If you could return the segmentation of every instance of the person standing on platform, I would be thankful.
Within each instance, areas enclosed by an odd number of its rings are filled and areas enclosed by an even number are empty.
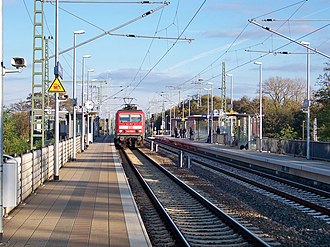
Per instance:
[[[179,131],[180,135],[180,138],[184,137],[183,136],[183,132],[181,127]]]
[[[211,129],[209,129],[207,140],[207,143],[211,143]]]
[[[174,129],[174,137],[177,138],[178,138],[178,134],[179,136],[178,131],[177,127],[176,126]]]
[[[221,127],[217,126],[216,135],[216,143],[220,143],[220,128]]]
[[[190,126],[189,131],[189,139],[192,140],[193,138],[194,133],[192,128]]]

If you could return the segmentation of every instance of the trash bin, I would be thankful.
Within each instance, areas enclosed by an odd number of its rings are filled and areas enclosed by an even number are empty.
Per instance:
[[[17,186],[18,167],[18,163],[16,159],[14,157],[7,155],[3,155],[4,160],[3,165],[3,207],[16,207],[17,205],[17,190],[18,190]]]

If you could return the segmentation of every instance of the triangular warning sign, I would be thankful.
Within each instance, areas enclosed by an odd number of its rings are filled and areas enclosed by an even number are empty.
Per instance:
[[[48,92],[51,93],[61,93],[66,92],[61,82],[58,77],[56,77],[48,89]]]

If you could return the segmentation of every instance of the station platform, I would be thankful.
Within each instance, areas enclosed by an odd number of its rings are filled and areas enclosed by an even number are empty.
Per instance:
[[[285,173],[296,176],[311,180],[315,183],[322,183],[330,186],[330,162],[319,160],[308,160],[305,158],[279,154],[249,150],[241,150],[236,147],[232,147],[219,144],[213,144],[181,138],[176,138],[168,136],[155,136],[154,139],[165,140],[171,142],[179,143],[193,147],[199,151],[203,151],[212,152],[227,158],[236,160],[253,165],[257,165],[266,168],[274,170],[278,172]]]
[[[127,181],[116,150],[109,137],[95,141],[84,152],[77,154],[77,160],[67,163],[60,171],[60,180],[47,182],[26,200],[24,204],[19,205],[4,221],[3,246],[32,246],[36,247],[43,246],[47,247],[72,246],[132,246],[136,247],[145,246],[151,246],[149,239]]]

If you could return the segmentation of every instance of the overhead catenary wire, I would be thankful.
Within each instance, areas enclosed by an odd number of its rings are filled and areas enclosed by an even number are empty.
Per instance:
[[[277,21],[280,22],[307,22],[305,21],[312,22],[326,22],[324,21],[329,22],[330,20],[330,19],[289,19],[291,20],[285,19],[263,19],[260,21],[273,22]]]
[[[77,15],[65,9],[66,8],[59,7],[60,10],[65,12],[86,23],[100,30],[109,35],[114,36],[124,36],[129,37],[144,38],[148,38],[150,37],[140,35],[128,34],[113,34],[106,30],[102,28],[97,25],[96,25]],[[192,40],[190,39],[183,39],[181,40],[186,40],[190,42]],[[63,51],[59,53],[62,55],[63,55],[64,51]],[[158,37],[156,38],[163,39],[163,37],[162,37]],[[49,59],[53,58],[53,56],[50,56]],[[159,3],[165,3],[163,2],[156,2]],[[155,12],[153,11],[148,11],[151,12]],[[70,64],[69,67],[71,67]],[[76,47],[78,47],[77,45]],[[69,76],[70,78],[70,75]]]
[[[160,6],[141,15],[125,23],[114,28],[104,32],[92,38],[80,43],[76,45],[76,48],[80,47],[91,42],[96,40],[100,38],[110,34],[115,31],[122,28],[139,20],[149,15],[154,13],[159,10],[167,6],[169,4],[166,2]],[[68,48],[59,52],[59,55],[63,54],[74,49],[74,47],[69,47],[71,48]],[[49,59],[54,58],[54,56],[50,56]]]
[[[178,0],[174,17],[173,18],[172,24],[171,24],[164,29],[159,30],[160,21],[161,21],[163,14],[163,9],[158,20],[156,30],[154,34],[154,36],[158,33],[162,32],[163,30],[167,30],[170,26],[174,24],[174,23],[177,18],[178,14],[178,10],[180,2],[180,0]],[[146,53],[144,57],[138,70],[133,79],[129,85],[132,85],[135,81],[139,73],[141,72],[142,68],[143,65],[147,57],[150,53],[152,45],[153,45],[154,39],[150,42],[150,43]],[[177,26],[178,28],[178,25]]]
[[[178,38],[172,45],[163,55],[148,71],[137,84],[132,90],[130,93],[132,93],[136,87],[138,87],[141,83],[151,72],[165,57],[173,48],[177,43],[179,38],[183,35],[186,30],[190,25],[197,15],[199,13],[206,2],[206,0],[204,0],[188,23],[178,37]]]
[[[249,20],[249,22],[258,26],[281,37],[286,39],[293,43],[295,43],[308,49],[309,50],[314,52],[329,59],[330,59],[330,56],[326,54],[321,52],[316,49],[309,46],[306,46],[297,40],[301,40],[302,38],[297,39],[293,39],[282,34],[273,30],[270,28],[266,26],[264,26],[260,24],[253,20]],[[322,27],[317,29],[312,32],[309,33],[309,34],[317,32],[326,27],[330,26],[330,24],[327,24]]]
[[[23,3],[26,11],[28,15],[30,21],[33,26],[33,19],[29,11],[25,0],[23,0]]]
[[[69,0],[60,0],[59,3],[77,4],[163,4],[164,2],[145,1],[122,1],[124,2],[118,1],[89,1],[75,0],[77,1]],[[48,2],[52,3],[55,1],[53,0],[44,0],[44,2]]]
[[[190,42],[194,40],[195,39],[189,38],[182,38],[170,37],[154,36],[141,35],[129,34],[121,34],[109,33],[110,36],[117,36],[133,38],[149,38],[156,39],[173,40],[188,41]]]
[[[239,38],[245,31],[249,25],[249,23],[247,23],[243,29],[234,40],[230,45],[227,50],[223,53],[216,59],[207,67],[203,70],[198,73],[200,75],[201,75],[209,71],[208,68],[214,66],[214,64],[222,58],[225,54],[229,52],[229,51],[237,41]],[[308,0],[304,0],[298,2],[275,10],[258,16],[252,19],[257,19],[267,15],[272,14],[279,11],[295,6],[301,4],[290,16],[287,20],[289,20],[307,1]],[[271,36],[272,35],[270,35],[261,42],[258,43],[258,45],[265,43]],[[286,23],[284,23],[277,29],[279,29]],[[190,79],[189,82],[191,81]]]
[[[238,49],[234,50],[235,49],[234,45],[225,52],[227,53],[225,53],[215,62],[218,63],[218,61],[226,55],[227,55],[231,52],[240,51],[238,50],[243,50],[243,47],[242,49]],[[201,72],[204,73],[204,71],[202,71],[198,73],[188,81],[186,81],[186,83],[191,82],[191,80],[199,76],[200,76]],[[214,63],[215,64],[211,64],[211,69],[209,70],[212,70],[218,66]],[[256,45],[256,46],[260,45],[263,43],[259,43],[257,44]],[[242,66],[238,66],[233,69],[238,68]],[[211,78],[214,78],[215,77],[213,74]],[[305,1],[300,1],[299,3],[303,2],[307,2]],[[239,40],[240,37],[239,36],[237,40]],[[232,43],[235,44],[236,44],[236,42]],[[251,61],[252,61],[252,59],[248,60]],[[258,58],[260,57],[256,58],[256,59],[260,59]],[[119,37],[121,35],[120,33]],[[251,47],[251,46],[252,45],[248,46]],[[79,1],[74,1],[77,2]],[[92,2],[94,1],[89,1]],[[253,44],[252,47],[254,46]],[[267,14],[269,14],[268,12]]]
[[[245,31],[250,24],[251,23],[247,23],[241,31],[235,38],[224,52],[214,60],[207,66],[192,77],[182,83],[184,85],[192,83],[190,82],[195,79],[193,78],[199,77],[205,74],[211,70],[213,70],[213,68],[217,62],[225,56],[235,44]],[[304,1],[299,1],[296,3],[294,3],[267,13],[257,16],[252,19],[255,19],[260,18],[270,14],[272,14],[285,9],[298,5],[301,5],[296,9],[293,14],[291,14],[290,18],[308,1],[306,0],[302,0]],[[272,35],[270,35],[261,42],[257,42],[259,43],[248,47],[252,47],[260,45],[267,41],[271,36]],[[211,76],[209,79],[205,79],[206,82],[217,78],[221,76],[223,74],[216,74],[215,76]],[[240,65],[236,66],[233,70],[244,66],[250,63],[251,63],[251,60]],[[183,90],[183,92],[187,91],[193,88],[190,84],[190,86],[190,88],[188,85],[187,89]],[[256,58],[255,60],[259,59],[260,58]]]
[[[239,68],[256,61],[269,55],[273,53],[266,53],[268,54],[261,55],[258,57],[251,59],[248,61],[228,70],[227,72],[231,72]],[[293,43],[291,42],[289,42],[273,50],[273,52],[275,52]],[[296,39],[297,40],[301,40],[306,37],[310,35],[312,33],[317,32],[315,30],[311,32]],[[207,81],[210,80],[212,80],[221,76],[223,74],[218,74],[212,77],[207,79]],[[323,26],[322,29],[323,29],[324,28],[329,25]],[[321,29],[317,29],[319,32]],[[304,46],[305,48],[307,47],[305,46]]]
[[[250,23],[249,23],[245,25],[243,29],[234,40],[230,45],[228,49],[227,49],[209,65],[194,76],[183,82],[184,85],[190,83],[194,78],[199,77],[208,72],[213,68],[217,61],[218,61],[226,55],[234,45],[246,29]],[[304,0],[284,7],[258,16],[252,19],[262,18],[261,17],[292,7],[296,5],[300,5],[290,16],[287,20],[288,21],[296,14],[298,10],[302,8],[302,7],[307,1],[308,0]],[[227,70],[227,72],[231,72],[252,62],[269,55],[270,54],[265,54],[265,55],[257,57],[241,64],[231,69]],[[222,73],[220,73],[204,79],[205,82],[213,80],[222,76]],[[260,45],[267,41],[272,35],[271,35],[267,37],[267,38],[255,45],[249,46],[249,48],[251,47]],[[181,91],[184,92],[190,90],[194,87],[191,86]],[[289,43],[279,48],[280,49],[292,43],[292,42]],[[284,23],[277,29],[279,29],[286,23]],[[310,35],[310,33],[306,35],[306,36]],[[243,49],[239,49],[237,50],[241,50]]]
[[[132,81],[129,84],[129,86],[133,84],[141,70],[142,70],[142,67],[148,55],[149,54],[154,41],[154,39],[152,39],[150,43],[146,53],[143,59],[142,60],[141,64],[138,70],[135,74]],[[159,25],[163,15],[163,10],[162,10],[158,20],[156,30],[158,30]],[[157,31],[154,34],[155,36],[157,32]]]

